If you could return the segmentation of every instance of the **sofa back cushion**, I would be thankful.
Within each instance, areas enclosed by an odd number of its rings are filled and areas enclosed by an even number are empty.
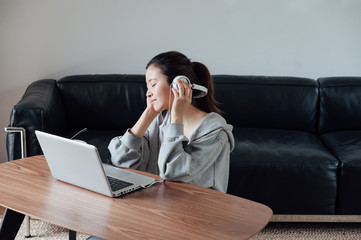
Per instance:
[[[305,131],[313,133],[316,132],[318,95],[318,84],[316,80],[307,78],[285,77],[249,76],[215,75],[213,77],[215,84],[215,90],[216,98],[221,104],[220,108],[224,113],[226,120],[235,127],[250,128],[268,128],[294,130]]]
[[[318,79],[320,87],[320,107],[319,134],[335,131],[346,130],[361,130],[361,77],[330,77],[326,78],[322,78]]]
[[[107,130],[120,129],[126,129],[132,126],[137,120],[146,107],[146,87],[144,75],[127,75],[114,74],[110,75],[84,75],[68,76],[59,80],[57,84],[63,100],[66,118],[67,128],[71,129],[88,127],[86,128]]]
[[[221,104],[221,108],[227,121],[235,127],[252,128],[270,128],[296,130],[314,132],[316,127],[318,92],[318,82],[312,79],[289,77],[245,76],[221,75],[214,75],[215,91],[216,98]],[[146,107],[146,87],[144,75],[128,75],[112,74],[110,75],[82,75],[68,76],[59,80],[57,84],[63,99],[66,118],[67,128],[82,128],[86,127],[94,129],[124,129],[132,127]]]

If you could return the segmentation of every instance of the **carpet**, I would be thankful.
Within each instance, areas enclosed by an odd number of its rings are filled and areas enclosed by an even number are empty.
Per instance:
[[[65,240],[69,239],[69,232],[67,229],[51,224],[35,219],[31,219],[30,228],[31,238],[25,238],[24,235],[25,230],[24,223],[22,224],[16,237],[15,240],[20,240],[24,239],[31,240]],[[84,240],[91,236],[81,233],[77,233],[76,235],[76,239],[79,240]]]
[[[361,239],[361,223],[295,223],[275,222],[271,222],[259,233],[251,238],[249,240],[317,240],[352,240]],[[16,240],[24,239],[39,240],[67,240],[69,234],[67,229],[60,227],[34,219],[31,219],[31,232],[32,238],[24,238],[24,225],[22,225],[16,238]],[[88,239],[89,235],[77,233],[77,240],[83,240]]]
[[[271,239],[280,240],[353,240],[357,240],[361,239],[361,223],[297,223],[275,222],[271,222],[259,233],[251,238],[249,240],[267,240]]]

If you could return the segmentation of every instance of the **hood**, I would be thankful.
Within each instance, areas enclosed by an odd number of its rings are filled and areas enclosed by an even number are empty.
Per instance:
[[[225,131],[227,134],[230,145],[231,152],[234,148],[234,138],[232,133],[233,127],[232,125],[228,124],[227,123],[225,119],[219,114],[217,113],[211,112],[206,115],[198,124],[198,125],[190,137],[189,141],[193,141],[200,137],[205,136],[203,135],[213,134],[219,131]]]

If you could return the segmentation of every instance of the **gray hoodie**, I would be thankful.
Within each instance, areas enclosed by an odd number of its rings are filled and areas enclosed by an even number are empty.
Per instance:
[[[216,113],[208,113],[197,125],[191,134],[189,139],[183,135],[183,124],[170,124],[170,114],[166,111],[157,116],[148,128],[143,138],[132,135],[128,130],[123,136],[113,138],[108,146],[113,164],[121,167],[137,169],[159,175],[165,180],[186,182],[221,191],[226,193],[228,182],[230,153],[234,147],[234,139],[232,133],[233,127],[227,123],[223,117]]]

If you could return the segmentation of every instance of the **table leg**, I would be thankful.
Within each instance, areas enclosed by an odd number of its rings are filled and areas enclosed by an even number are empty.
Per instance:
[[[27,238],[31,238],[30,229],[30,216],[27,216],[26,214],[24,221],[25,232],[24,237]]]
[[[71,230],[69,230],[69,240],[76,240],[76,232]]]
[[[15,239],[15,238],[24,219],[25,215],[22,214],[17,212],[10,209],[6,209],[3,216],[0,227],[0,239]]]

